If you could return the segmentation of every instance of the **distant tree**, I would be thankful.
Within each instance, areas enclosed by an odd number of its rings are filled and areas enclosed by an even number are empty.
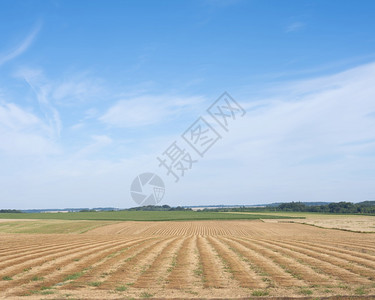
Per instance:
[[[306,211],[307,208],[306,205],[300,202],[292,202],[290,203],[283,203],[278,206],[278,210],[285,211],[294,211],[301,212]]]
[[[0,213],[22,213],[20,210],[10,209],[0,209]]]

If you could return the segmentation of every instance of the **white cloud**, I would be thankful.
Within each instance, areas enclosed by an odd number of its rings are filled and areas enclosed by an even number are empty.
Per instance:
[[[285,31],[286,33],[295,32],[302,30],[304,27],[305,29],[306,24],[302,22],[294,22],[290,24],[286,27]]]
[[[92,141],[89,145],[87,145],[80,150],[75,155],[76,158],[85,158],[91,154],[94,154],[106,147],[110,145],[113,141],[109,136],[103,135],[94,135],[90,137]]]
[[[62,127],[62,124],[59,113],[50,99],[50,94],[53,89],[51,85],[45,77],[42,71],[38,69],[21,69],[16,75],[21,78],[23,78],[34,92],[39,103],[39,107],[45,119],[49,126],[50,130],[50,134],[51,138],[59,138]]]
[[[51,141],[48,137],[49,130],[47,125],[41,121],[38,117],[12,103],[0,104],[0,151],[10,155],[39,155],[54,154],[58,152],[58,148]]]
[[[226,7],[238,4],[239,3],[243,1],[241,0],[206,0],[205,3],[209,5],[211,5],[217,7]]]
[[[35,125],[40,123],[40,121],[37,117],[30,113],[23,110],[14,104],[12,103],[7,103],[0,106],[0,125],[3,127],[8,128],[12,130],[24,129]]]
[[[100,80],[96,79],[91,76],[87,73],[69,74],[64,78],[60,80],[56,80],[53,84],[53,91],[51,91],[51,97],[55,100],[60,104],[67,104],[69,105],[77,103],[75,102],[89,101],[97,98],[103,94],[103,89]]]
[[[84,128],[88,119],[97,118],[100,113],[95,106],[87,110],[87,105],[94,106],[97,100],[104,101],[111,100],[106,97],[107,93],[103,87],[101,80],[92,76],[88,72],[68,73],[57,79],[47,77],[42,69],[29,68],[23,67],[13,74],[16,78],[20,78],[25,81],[34,93],[35,97],[39,106],[39,110],[43,117],[45,122],[49,124],[51,138],[58,140],[63,128],[63,124],[59,110],[65,110],[68,108],[84,109],[81,118],[77,120],[71,120],[76,123],[68,124],[68,128],[75,130]]]
[[[91,119],[97,117],[99,113],[98,109],[94,108],[91,108],[85,111],[85,119]]]
[[[230,132],[207,153],[205,158],[195,167],[194,177],[187,177],[187,183],[192,186],[181,196],[187,200],[199,196],[192,190],[205,178],[212,178],[207,184],[207,188],[217,195],[211,197],[210,203],[239,203],[255,203],[285,201],[341,201],[360,201],[375,197],[375,190],[372,180],[375,170],[375,119],[367,115],[375,110],[375,91],[372,80],[375,75],[375,64],[369,64],[334,75],[321,77],[316,79],[285,84],[281,89],[275,91],[273,98],[261,100],[255,102],[249,101],[246,106],[248,112],[244,119],[236,122]],[[172,195],[177,197],[178,190]]]
[[[166,176],[166,170],[158,167],[156,157],[178,137],[167,131],[164,135],[155,131],[152,139],[142,139],[134,136],[120,138],[133,140],[124,145],[108,127],[104,133],[91,134],[83,133],[91,139],[76,153],[53,158],[41,165],[38,160],[29,160],[22,165],[18,174],[11,176],[6,172],[0,173],[4,180],[0,189],[0,197],[16,199],[9,207],[25,207],[25,199],[35,199],[30,206],[51,207],[49,200],[53,198],[55,207],[78,206],[117,206],[122,207],[134,205],[129,194],[129,187],[135,176],[142,172],[149,171],[158,173],[165,181],[167,188],[166,198],[162,201],[171,205],[206,204],[252,204],[283,201],[360,201],[375,197],[375,191],[373,182],[375,161],[375,101],[375,91],[372,80],[375,75],[375,64],[369,64],[337,74],[295,82],[287,82],[273,88],[271,96],[258,100],[238,99],[233,90],[233,95],[247,110],[245,117],[234,122],[228,133],[221,132],[224,136],[176,185],[172,178]],[[145,96],[119,101],[101,117],[101,121],[112,126],[129,127],[157,124],[167,119],[173,119],[188,108],[192,110],[192,122],[207,108],[207,102],[202,105],[204,98]],[[0,111],[1,126],[6,134],[12,128],[23,134],[40,132],[37,136],[41,137],[48,124],[23,108],[4,105]],[[38,144],[43,153],[43,142],[24,139],[26,149]],[[96,118],[98,111],[88,109],[87,118]],[[0,132],[3,148],[6,142]],[[133,111],[128,112],[129,104]]]
[[[108,110],[104,115],[99,118],[100,121],[115,127],[136,127],[157,124],[162,122],[169,118],[176,117],[183,112],[186,113],[190,112],[197,108],[205,100],[200,97],[185,97],[159,96],[143,96],[141,97],[134,98],[127,100],[121,100],[111,107]]]
[[[79,130],[84,128],[87,127],[86,121],[90,119],[93,119],[97,117],[101,113],[95,108],[90,108],[84,112],[84,117],[78,121],[78,122],[71,126],[70,125],[70,129],[75,130]]]
[[[85,124],[81,121],[77,123],[71,126],[70,125],[70,129],[75,130],[79,130],[83,128],[84,128]]]
[[[31,45],[41,28],[41,24],[39,21],[34,27],[30,34],[29,34],[23,42],[14,49],[5,54],[0,54],[0,66],[9,61],[17,57],[26,51]]]

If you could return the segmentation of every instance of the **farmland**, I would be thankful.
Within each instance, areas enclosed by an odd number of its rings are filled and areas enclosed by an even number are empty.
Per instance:
[[[375,216],[356,214],[330,214],[320,213],[298,212],[262,212],[265,217],[262,219],[266,219],[266,216],[274,216],[279,215],[277,216],[292,218],[284,222],[293,222],[306,224],[324,228],[338,229],[356,232],[364,232],[368,233],[371,232],[375,233]],[[251,212],[241,212],[240,214],[244,214],[255,215]],[[281,220],[275,220],[277,222]]]
[[[339,295],[368,296],[375,295],[375,233],[366,234],[327,229],[301,224],[270,219],[265,221],[257,220],[233,220],[161,221],[155,222],[129,221],[125,222],[60,220],[16,220],[0,222],[0,248],[0,297],[12,299],[20,297],[27,299],[85,299],[89,298],[102,299],[166,297],[171,298],[234,298],[263,296],[276,297],[323,297]]]
[[[178,211],[111,211],[107,212],[84,212],[62,213],[0,213],[0,219],[47,219],[70,220],[98,220],[121,221],[161,221],[192,220],[214,220],[247,219],[260,219],[289,218],[291,217],[274,214],[244,214],[228,213],[224,214],[215,212]]]

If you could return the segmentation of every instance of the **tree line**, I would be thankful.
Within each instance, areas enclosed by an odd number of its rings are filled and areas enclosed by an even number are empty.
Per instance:
[[[148,206],[132,207],[134,208],[124,209],[127,211],[191,211],[191,208],[186,208],[179,206],[175,207],[171,207],[168,205],[156,206],[158,205],[146,205]]]
[[[21,212],[20,210],[10,209],[0,209],[0,213],[21,213]]]
[[[278,205],[274,206],[254,207],[244,207],[246,206],[231,208],[217,208],[213,209],[207,208],[203,209],[203,211],[219,212],[264,212],[275,211],[298,212],[306,212],[329,213],[354,214],[375,214],[375,201],[364,201],[356,204],[349,202],[343,202],[333,203],[318,205],[307,205],[302,202],[298,202],[282,203]]]
[[[331,203],[326,205],[308,206],[300,202],[283,203],[279,205],[276,209],[280,211],[308,212],[333,213],[350,213],[350,214],[354,213],[371,214],[375,213],[375,201],[364,201],[366,202],[357,203],[345,202]]]

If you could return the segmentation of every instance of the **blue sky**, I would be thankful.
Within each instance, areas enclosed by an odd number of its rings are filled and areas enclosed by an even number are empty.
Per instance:
[[[373,82],[375,71],[374,1],[262,1],[218,0],[186,1],[30,1],[2,0],[0,8],[0,208],[92,207],[103,206],[127,207],[134,206],[128,190],[132,181],[139,173],[151,171],[162,177],[166,185],[166,194],[162,204],[180,205],[227,204],[253,204],[286,201],[361,201],[375,198],[375,90]],[[158,164],[157,158],[176,140],[181,141],[181,135],[226,90],[248,113],[235,121],[228,132],[220,132],[222,138],[176,184]],[[190,152],[188,145],[181,144]]]

